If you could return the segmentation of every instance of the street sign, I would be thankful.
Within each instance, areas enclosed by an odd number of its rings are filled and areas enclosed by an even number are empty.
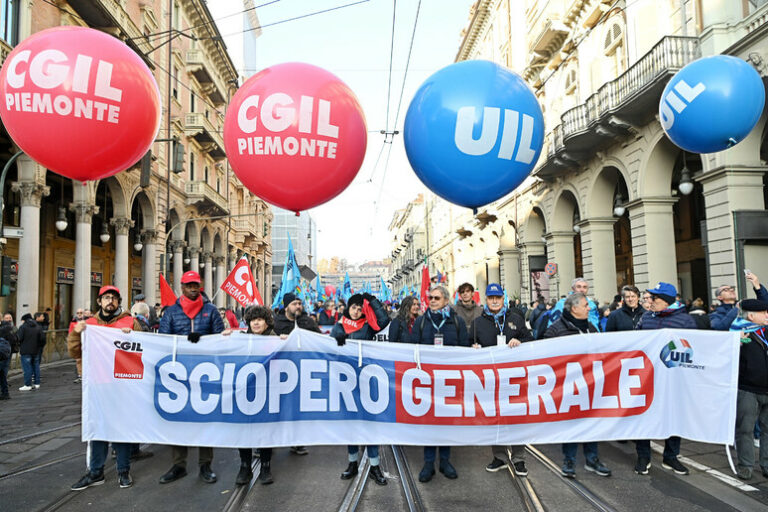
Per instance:
[[[545,272],[548,276],[552,277],[553,276],[557,273],[557,264],[553,262],[550,262],[546,264],[545,268]]]
[[[23,227],[3,226],[3,237],[8,238],[22,238],[24,234],[24,230]]]

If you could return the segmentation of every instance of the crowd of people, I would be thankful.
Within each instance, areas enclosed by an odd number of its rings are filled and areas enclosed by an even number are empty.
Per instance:
[[[474,287],[469,283],[460,284],[455,304],[445,285],[433,283],[428,292],[428,308],[422,312],[419,299],[409,295],[400,302],[383,302],[369,293],[355,294],[343,302],[327,301],[306,307],[296,295],[288,292],[282,299],[282,307],[274,310],[264,306],[252,306],[239,310],[218,310],[200,288],[200,275],[192,270],[181,277],[181,295],[171,307],[153,309],[138,295],[129,312],[123,309],[121,291],[112,285],[99,289],[96,312],[78,309],[69,328],[67,342],[69,353],[76,362],[79,383],[81,374],[81,335],[88,325],[103,325],[129,331],[148,331],[186,336],[189,343],[197,343],[202,336],[213,334],[286,337],[295,328],[327,333],[341,347],[350,339],[483,348],[505,345],[513,349],[529,341],[589,333],[670,328],[728,330],[741,332],[735,445],[738,459],[737,476],[745,481],[752,477],[756,445],[760,447],[759,465],[764,476],[768,477],[768,344],[766,336],[768,321],[768,293],[755,274],[746,274],[756,297],[738,300],[734,285],[723,285],[716,289],[717,302],[707,314],[696,300],[686,305],[673,285],[663,282],[643,291],[632,285],[624,286],[611,304],[601,308],[589,296],[589,283],[583,278],[574,279],[571,292],[555,301],[535,300],[528,307],[516,300],[505,303],[505,291],[495,282],[486,287],[484,304],[477,303]],[[17,331],[8,313],[0,324],[0,340],[6,340],[20,352],[24,374],[23,392],[40,388],[39,360],[45,340],[43,313],[25,316]],[[449,446],[427,446],[423,448],[423,465],[417,478],[423,483],[430,482],[437,470],[450,480],[458,477]],[[255,450],[261,461],[258,482],[272,484],[272,447],[240,448],[240,467],[235,484],[246,485],[253,478],[252,465]],[[523,446],[492,446],[487,471],[494,472],[510,467],[518,476],[528,475]],[[109,442],[92,440],[88,472],[70,489],[80,490],[103,483]],[[120,488],[131,487],[130,462],[153,455],[136,444],[112,442]],[[188,446],[172,446],[172,467],[158,479],[161,484],[171,483],[187,475]],[[683,476],[690,472],[679,460],[681,438],[673,436],[665,440],[661,466]],[[583,443],[584,469],[601,476],[610,477],[611,471],[598,457],[598,442]],[[209,484],[218,481],[212,469],[213,447],[198,447],[199,477]],[[634,440],[637,455],[634,472],[647,476],[651,467],[650,440]],[[380,468],[379,446],[365,446],[370,462],[369,478],[381,486],[388,482]],[[574,479],[576,472],[577,443],[564,443],[562,476]],[[346,467],[340,479],[350,479],[359,473],[360,446],[348,446]],[[0,361],[0,398],[8,396],[7,362]],[[298,456],[309,454],[304,446],[293,446],[289,451]]]

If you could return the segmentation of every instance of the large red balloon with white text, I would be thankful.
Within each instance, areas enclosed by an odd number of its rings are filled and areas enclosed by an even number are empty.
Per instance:
[[[343,191],[355,177],[362,164],[366,149],[367,135],[364,114],[353,92],[335,75],[318,67],[302,63],[284,63],[267,68],[248,79],[232,98],[225,118],[224,141],[228,159],[236,175],[251,192],[273,205],[297,212],[325,203]]]
[[[48,29],[34,34],[16,46],[6,59],[0,71],[0,118],[15,143],[31,158],[52,171],[67,177],[83,181],[107,177],[131,167],[147,152],[156,136],[160,123],[161,103],[158,87],[148,67],[137,54],[117,38],[93,29],[67,26]]]

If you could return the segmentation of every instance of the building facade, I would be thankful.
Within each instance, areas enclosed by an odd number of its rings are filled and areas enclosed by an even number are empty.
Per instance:
[[[3,249],[5,267],[0,308],[14,312],[17,319],[24,313],[53,308],[55,328],[66,327],[76,307],[94,308],[97,289],[104,284],[116,284],[123,293],[125,307],[137,293],[144,293],[149,304],[159,303],[158,276],[162,272],[178,293],[182,273],[188,270],[200,271],[204,289],[220,307],[235,302],[216,291],[238,259],[247,256],[263,297],[269,301],[272,271],[271,228],[272,213],[268,205],[244,188],[227,164],[221,132],[227,103],[239,84],[237,74],[206,4],[202,0],[132,1],[115,2],[73,0],[65,3],[23,2],[2,11],[2,27],[11,27],[2,35],[0,56],[4,59],[16,43],[43,29],[63,25],[91,26],[119,38],[140,55],[153,72],[162,96],[162,119],[157,141],[152,146],[150,164],[143,170],[140,162],[112,177],[82,184],[50,172],[24,155],[9,170],[4,193],[4,225],[23,228],[23,237],[9,238]],[[3,164],[18,150],[3,129],[1,143]]]
[[[389,281],[395,295],[404,287],[420,289],[422,271],[428,251],[429,241],[427,236],[430,223],[427,217],[428,211],[424,195],[420,194],[417,198],[410,202],[405,207],[394,212],[389,229],[392,250],[390,254],[391,270]]]
[[[524,78],[538,98],[545,116],[545,146],[533,174],[515,191],[474,215],[467,210],[447,205],[434,206],[447,212],[431,216],[444,237],[434,237],[429,251],[440,259],[454,285],[474,267],[476,286],[499,279],[513,296],[528,301],[539,295],[556,297],[568,293],[573,277],[584,276],[591,284],[590,292],[601,302],[610,301],[624,283],[643,288],[662,281],[675,284],[683,297],[710,302],[719,284],[736,284],[742,297],[748,292],[743,272],[747,267],[760,276],[768,276],[768,246],[766,112],[746,139],[724,152],[702,155],[686,153],[669,142],[656,116],[662,90],[671,77],[686,64],[700,57],[720,54],[737,56],[751,63],[765,80],[768,43],[768,4],[761,2],[712,3],[689,0],[679,2],[578,0],[568,1],[530,0],[512,3],[505,0],[480,0],[473,5],[456,60],[488,59],[510,68]],[[547,263],[556,263],[557,271],[551,278],[543,272]]]
[[[317,276],[317,225],[309,214],[305,212],[300,215],[277,207],[272,208],[274,217],[273,221],[272,244],[274,265],[272,271],[272,278],[274,285],[273,293],[276,293],[281,281],[284,266],[288,252],[290,239],[301,274],[301,277],[308,281],[312,281]]]

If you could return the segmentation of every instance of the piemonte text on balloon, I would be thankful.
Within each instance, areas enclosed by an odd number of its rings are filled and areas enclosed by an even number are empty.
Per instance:
[[[505,68],[489,61],[474,60],[452,64],[435,73],[424,82],[412,100],[407,113],[404,129],[404,139],[407,156],[414,171],[424,184],[439,196],[453,203],[470,208],[480,207],[504,196],[521,184],[537,163],[543,143],[544,123],[541,108],[533,93],[519,76]]]
[[[342,192],[355,177],[363,161],[367,140],[364,115],[352,91],[336,76],[318,67],[301,63],[283,63],[266,69],[248,79],[233,97],[225,117],[224,136],[226,153],[235,173],[245,186],[260,198],[279,207],[297,212],[320,205]]]
[[[659,106],[659,118],[663,129],[673,143],[684,150],[696,153],[712,153],[724,150],[742,141],[754,127],[759,119],[765,103],[765,91],[761,77],[751,65],[736,56],[717,55],[699,59],[687,65],[674,75],[663,91]]]
[[[7,58],[0,72],[0,117],[14,141],[29,157],[56,173],[81,181],[97,179],[113,175],[134,165],[149,149],[159,129],[161,106],[159,90],[150,70],[137,54],[117,38],[93,29],[67,26],[49,29],[34,34],[18,45]]]

